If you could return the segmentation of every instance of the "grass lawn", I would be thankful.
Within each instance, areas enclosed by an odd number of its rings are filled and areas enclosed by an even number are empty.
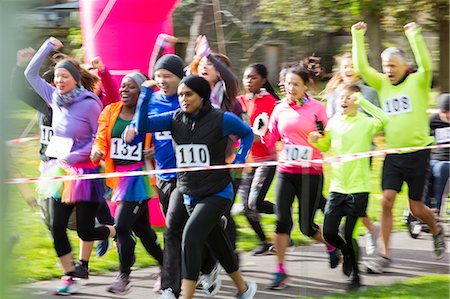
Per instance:
[[[11,253],[11,272],[15,283],[25,283],[59,277],[61,273],[53,247],[51,236],[40,218],[39,209],[33,210],[28,206],[15,185],[9,185],[8,190],[8,218],[4,222],[19,238]],[[359,293],[358,298],[441,298],[429,294],[448,294],[449,276],[431,276],[417,279],[393,286],[372,288],[367,293],[363,292]],[[38,154],[38,141],[32,141],[27,143],[15,146],[10,148],[12,165],[17,166],[25,177],[33,177],[38,176],[39,159]],[[368,215],[377,222],[381,211],[380,202],[381,198],[380,175],[383,157],[375,157],[373,162],[372,181],[372,191],[369,202]],[[238,226],[238,250],[243,251],[252,250],[258,243],[258,239],[243,215],[236,215],[235,219]],[[90,263],[91,274],[100,273],[118,269],[118,258],[115,250],[110,250],[103,258],[92,256]],[[29,121],[36,114],[20,104],[11,116],[12,128],[15,128],[11,136],[19,136]],[[406,186],[398,197],[394,209],[394,230],[403,230],[402,215],[406,202]],[[137,259],[135,267],[139,268],[156,265],[156,261],[147,254],[139,241],[136,248]],[[273,234],[275,223],[275,215],[262,215],[262,226],[269,237]],[[297,223],[292,233],[296,245],[307,244],[313,241],[301,235]],[[71,243],[74,248],[74,253],[78,255],[78,239],[75,232],[69,232]],[[384,140],[380,137],[376,140],[377,148],[382,148]],[[269,200],[274,200],[274,191],[273,184],[268,195]],[[322,223],[323,215],[319,211],[316,217],[317,223]],[[344,296],[340,295],[326,298],[354,298],[354,295]],[[28,136],[38,135],[37,126],[35,126]],[[361,236],[366,233],[365,227],[360,226],[358,232]],[[163,228],[159,227],[156,230],[161,241]],[[328,192],[328,181],[325,181],[324,194]],[[17,173],[12,171],[10,177],[18,177]],[[294,213],[296,223],[298,219],[298,214]],[[31,184],[29,188],[35,188]]]

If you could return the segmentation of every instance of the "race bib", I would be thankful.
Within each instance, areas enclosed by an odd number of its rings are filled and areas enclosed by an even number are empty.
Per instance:
[[[306,146],[289,144],[285,144],[282,151],[281,156],[282,161],[294,161],[311,160],[313,151],[312,147]],[[303,166],[309,166],[310,162],[305,162],[307,163]]]
[[[127,144],[120,138],[112,138],[111,140],[110,157],[113,159],[132,161],[141,161],[142,159],[142,142],[139,143],[135,145],[131,145]]]
[[[435,130],[435,134],[436,142],[437,144],[441,144],[450,142],[450,127],[445,127],[447,128],[439,128]]]
[[[48,145],[50,141],[50,140],[54,134],[53,128],[49,126],[41,125],[40,128],[40,143],[46,145]]]
[[[383,109],[387,115],[397,115],[412,112],[412,108],[410,98],[407,96],[401,96],[401,97],[389,99],[383,106]]]
[[[64,158],[70,153],[73,145],[73,139],[67,137],[53,136],[50,140],[47,147],[45,154],[46,156],[55,158],[59,159]]]
[[[176,154],[177,167],[181,168],[184,167],[193,167],[206,166],[210,166],[210,158],[208,149],[207,145],[203,144],[186,144],[184,145],[180,145],[176,146],[175,150]]]
[[[171,131],[165,131],[161,132],[155,132],[155,139],[158,140],[172,140]]]

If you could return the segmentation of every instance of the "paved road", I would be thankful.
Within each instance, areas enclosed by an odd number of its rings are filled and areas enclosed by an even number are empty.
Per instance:
[[[255,280],[258,284],[258,290],[256,298],[261,299],[286,298],[297,298],[307,296],[323,296],[338,292],[345,292],[346,284],[346,279],[342,273],[341,267],[331,270],[328,266],[328,258],[323,245],[317,244],[310,246],[297,247],[296,250],[287,254],[287,269],[290,276],[290,287],[281,291],[274,291],[264,288],[271,281],[271,274],[275,268],[275,256],[271,255],[260,257],[254,257],[244,253],[241,258],[243,271],[245,278]],[[418,275],[431,274],[450,274],[448,250],[447,256],[440,260],[435,260],[432,251],[432,243],[430,234],[422,234],[419,239],[411,239],[407,233],[395,233],[392,240],[393,256],[394,262],[388,272],[380,275],[362,273],[362,283],[369,287],[377,285],[385,285],[411,278]],[[70,297],[83,299],[92,298],[149,298],[156,298],[160,296],[152,292],[152,287],[155,281],[156,267],[132,271],[132,288],[128,294],[120,296],[111,294],[105,291],[107,287],[118,273],[111,273],[103,275],[91,275],[90,279],[82,281],[82,286],[80,293]],[[51,294],[58,281],[53,280],[36,283],[21,287],[13,292],[18,297],[30,299],[41,298],[60,298]],[[223,284],[220,293],[213,298],[235,298],[235,289],[227,275],[222,273]],[[200,292],[196,292],[197,298],[206,298]],[[364,240],[359,240],[362,245]]]

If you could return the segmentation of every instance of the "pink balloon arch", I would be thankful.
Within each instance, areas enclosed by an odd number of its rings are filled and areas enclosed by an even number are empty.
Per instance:
[[[150,58],[156,38],[161,33],[173,34],[172,27],[172,13],[180,0],[80,0],[80,9],[85,61],[89,61],[96,56],[101,56],[105,64],[109,69],[115,80],[119,82],[124,75],[132,71],[148,72]]]
[[[173,35],[172,26],[172,13],[180,0],[80,0],[81,27],[83,38],[84,55],[86,63],[96,56],[100,56],[112,75],[118,87],[123,76],[133,71],[139,71],[147,74],[154,44],[159,34],[164,33]],[[165,224],[157,198],[153,198],[149,203],[150,221],[152,225],[160,226]],[[116,205],[110,205],[112,213],[115,213]],[[173,53],[173,49],[169,49],[168,53]]]

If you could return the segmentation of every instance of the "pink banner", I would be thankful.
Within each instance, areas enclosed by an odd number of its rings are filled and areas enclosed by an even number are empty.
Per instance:
[[[134,71],[139,71],[148,74],[149,62],[155,41],[160,32],[172,35],[172,13],[179,0],[80,0],[81,25],[83,38],[85,61],[89,62],[94,56],[100,56],[118,83],[125,74]]]

